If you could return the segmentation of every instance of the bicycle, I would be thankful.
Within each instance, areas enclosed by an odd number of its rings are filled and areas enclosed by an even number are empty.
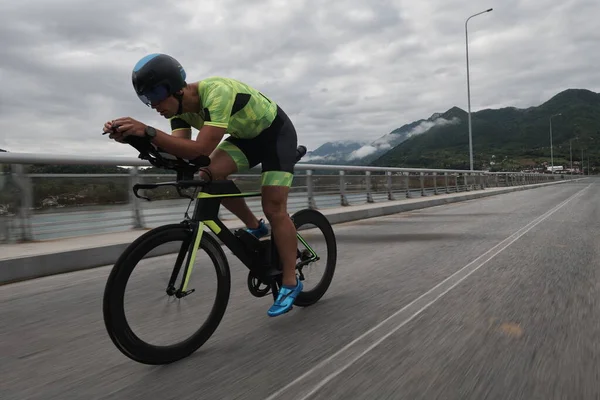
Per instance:
[[[154,146],[143,138],[128,136],[125,141],[139,151],[139,158],[147,160],[156,167],[175,171],[178,175],[175,181],[133,185],[134,196],[151,201],[149,197],[138,195],[139,189],[150,190],[168,185],[176,187],[179,196],[188,198],[196,204],[191,218],[186,210],[184,219],[178,223],[163,225],[150,230],[139,237],[126,248],[113,267],[108,277],[103,297],[103,311],[105,327],[113,343],[124,355],[137,362],[154,365],[172,363],[190,355],[199,349],[214,333],[222,320],[229,302],[231,277],[228,261],[219,240],[248,268],[247,288],[254,297],[265,297],[271,292],[275,300],[282,285],[282,271],[273,233],[260,240],[241,228],[231,232],[218,217],[222,198],[231,196],[248,197],[262,196],[260,192],[241,192],[232,180],[213,180],[208,169],[210,157],[202,156],[192,160],[185,160],[171,155]],[[183,240],[165,290],[168,297],[183,299],[196,291],[188,287],[198,249],[203,249],[209,256],[217,275],[217,295],[207,321],[189,338],[179,343],[166,346],[158,346],[142,341],[132,330],[125,315],[124,304],[124,291],[131,274],[142,257],[160,245],[175,240]],[[327,246],[327,255],[325,271],[322,280],[313,290],[300,292],[295,301],[294,306],[306,307],[318,302],[330,286],[335,271],[337,256],[337,245],[332,226],[324,215],[316,210],[307,208],[296,212],[291,217],[297,232],[298,240],[306,247],[303,251],[297,248],[297,263],[296,268],[299,279],[304,280],[303,268],[321,259],[299,232],[302,225],[311,223],[323,232]],[[190,188],[201,189],[196,197],[183,194],[182,191]],[[306,147],[298,145],[296,163],[306,152]],[[180,284],[175,285],[187,252],[187,258]],[[203,170],[209,179],[193,179],[194,174]],[[205,226],[210,232],[204,231]]]

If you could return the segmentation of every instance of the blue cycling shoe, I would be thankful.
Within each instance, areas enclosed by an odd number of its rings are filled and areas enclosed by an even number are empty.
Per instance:
[[[279,292],[277,299],[268,311],[268,315],[271,317],[279,316],[289,311],[293,308],[293,304],[297,296],[303,289],[303,285],[301,281],[297,279],[297,284],[295,287],[285,286],[287,285],[282,286]]]
[[[268,234],[268,229],[263,219],[260,219],[258,228],[253,229],[249,228],[246,228],[246,231],[254,236],[259,239],[264,236]]]

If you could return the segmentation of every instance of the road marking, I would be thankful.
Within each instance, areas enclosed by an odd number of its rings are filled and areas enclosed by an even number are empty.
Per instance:
[[[296,399],[305,400],[314,394],[341,373],[388,338],[397,331],[424,311],[468,277],[507,248],[525,234],[559,210],[571,201],[579,196],[592,185],[590,184],[561,203],[526,225],[426,292],[375,326],[359,336],[336,352],[305,372],[297,378],[268,397],[266,400],[286,399],[295,394]],[[391,325],[388,332],[377,340],[369,342],[363,340],[385,325]],[[353,357],[349,351],[353,346],[359,350],[365,348]],[[401,321],[394,326],[394,318]],[[296,392],[291,391],[293,387],[298,387]],[[490,256],[483,260],[490,252]],[[417,310],[411,313],[413,309]],[[479,264],[475,265],[480,260]]]

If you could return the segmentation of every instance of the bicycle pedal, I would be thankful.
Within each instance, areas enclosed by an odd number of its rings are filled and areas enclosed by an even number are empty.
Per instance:
[[[190,294],[196,291],[194,290],[196,289],[192,289],[184,292],[179,291],[176,293],[176,297],[178,298],[182,298],[185,297]]]

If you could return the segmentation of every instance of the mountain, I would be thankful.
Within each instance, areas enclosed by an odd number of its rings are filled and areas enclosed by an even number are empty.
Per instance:
[[[361,141],[343,141],[327,142],[312,152],[308,152],[302,161],[309,163],[360,165],[366,165],[387,152],[391,149],[409,138],[423,133],[435,126],[444,126],[450,124],[454,124],[459,122],[455,115],[454,108],[443,114],[437,112],[427,119],[422,119],[412,122],[394,130],[372,142]]]
[[[347,140],[339,141],[327,142],[313,151],[308,151],[301,161],[305,163],[330,164],[342,164],[346,162],[350,154],[362,147],[365,143],[363,142]]]
[[[568,89],[559,93],[539,106],[521,109],[514,107],[507,107],[499,109],[487,109],[472,113],[474,169],[507,169],[518,170],[526,166],[539,166],[546,162],[550,164],[550,117],[556,114],[562,114],[552,118],[554,164],[569,167],[570,159],[569,141],[571,140],[574,165],[578,163],[583,149],[585,162],[590,156],[590,164],[594,165],[600,154],[598,150],[600,143],[600,94],[584,89]],[[435,125],[421,135],[414,135],[372,161],[371,165],[382,166],[469,169],[468,130],[468,114],[456,106],[442,115],[455,123]]]
[[[358,164],[367,165],[400,144],[411,138],[424,133],[435,127],[452,125],[460,122],[457,109],[453,108],[444,113],[435,113],[427,119],[421,119],[402,126],[385,135],[366,146],[365,146],[351,154],[350,159],[357,161]]]

